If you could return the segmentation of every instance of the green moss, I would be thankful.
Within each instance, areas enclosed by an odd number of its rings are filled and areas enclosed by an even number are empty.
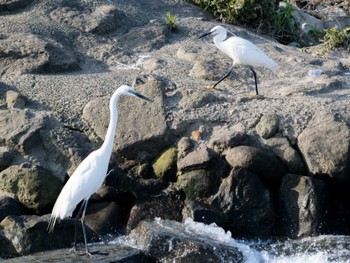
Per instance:
[[[177,153],[177,147],[173,146],[172,146],[162,153],[156,160],[152,166],[155,174],[157,178],[165,180],[171,180],[175,177],[176,173]]]

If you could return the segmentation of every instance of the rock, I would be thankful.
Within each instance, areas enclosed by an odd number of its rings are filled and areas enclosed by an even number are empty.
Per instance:
[[[51,73],[75,70],[80,68],[77,58],[68,48],[63,46],[55,41],[38,35],[30,34],[13,34],[11,35],[3,35],[0,39],[0,66],[2,74],[9,72],[22,74],[29,73]]]
[[[0,146],[0,171],[1,171],[9,167],[14,158],[14,154],[12,150],[5,146]]]
[[[18,10],[23,8],[27,6],[34,1],[32,0],[2,0],[0,3],[0,12],[7,11],[18,11]]]
[[[276,115],[265,115],[263,116],[262,116],[259,122],[256,127],[256,130],[257,132],[262,138],[267,139],[275,135],[278,130],[279,122],[279,117]]]
[[[0,125],[0,140],[11,147],[17,149],[13,153],[13,158],[22,161],[24,155],[29,160],[31,164],[41,166],[51,171],[55,176],[63,181],[65,180],[66,173],[71,174],[86,155],[91,150],[85,136],[80,133],[63,128],[58,122],[50,113],[41,111],[11,109],[13,110],[0,110],[0,122],[7,125]]]
[[[116,6],[107,4],[109,5],[103,5],[96,7],[94,11],[88,10],[83,10],[83,11],[68,7],[62,7],[56,9],[50,13],[50,17],[55,21],[60,23],[64,25],[69,25],[80,30],[84,32],[93,33],[97,33],[101,34],[110,32],[118,27],[118,20],[122,17],[122,13],[118,10]]]
[[[212,149],[214,151],[219,154],[222,154],[226,149],[235,147],[241,145],[252,145],[252,141],[254,141],[254,139],[244,131],[240,125],[236,126],[234,126],[229,128],[225,128],[219,129],[214,131],[208,143],[208,148]]]
[[[0,189],[6,192],[13,193],[19,202],[28,209],[35,211],[37,213],[46,213],[50,211],[63,186],[62,182],[48,171],[41,167],[26,168],[19,166],[11,166],[0,173]],[[47,191],[49,187],[50,191]]]
[[[329,204],[329,194],[326,184],[322,181],[314,178],[292,174],[286,174],[283,179],[278,196],[278,201],[279,205],[281,234],[291,238],[299,238],[305,236],[312,236],[324,233],[327,225],[327,220],[330,209]]]
[[[273,205],[273,201],[268,190],[263,184],[257,175],[247,170],[238,168],[232,170],[229,176],[223,180],[217,193],[210,198],[210,206],[216,211],[223,214],[226,218],[223,226],[229,229],[234,234],[257,235],[268,235],[270,234],[275,223],[275,213]]]
[[[1,249],[1,253],[6,255],[13,254],[13,248],[19,255],[25,255],[40,251],[49,250],[55,248],[70,247],[74,237],[74,220],[65,220],[56,225],[55,232],[49,234],[47,230],[49,215],[43,216],[7,216],[0,224],[0,228],[3,232],[0,238],[5,238],[11,242],[12,246],[8,252]],[[79,240],[81,240],[81,235],[79,235]]]
[[[290,144],[287,138],[281,136],[279,137],[274,137],[269,139],[265,141],[268,151],[270,151],[274,153],[283,163],[287,168],[290,173],[299,174],[305,174],[306,172],[306,167],[302,159],[299,154]]]
[[[23,96],[17,92],[11,91],[7,91],[6,94],[6,98],[7,106],[9,109],[13,108],[24,109],[25,105],[25,100]]]
[[[313,117],[313,118],[308,125],[298,137],[298,146],[303,157],[306,162],[309,172],[312,174],[331,178],[333,182],[343,186],[347,189],[347,186],[350,182],[349,171],[350,155],[349,151],[350,147],[350,131],[348,126],[344,122],[338,121],[333,114],[323,111],[318,111]]]
[[[294,8],[292,12],[292,14],[299,25],[300,27],[299,29],[306,34],[311,30],[317,30],[323,33],[324,29],[323,21],[299,9],[295,8]]]
[[[152,166],[153,166],[153,170],[157,178],[168,181],[176,181],[177,161],[177,148],[175,147],[170,147],[159,156],[155,161]]]
[[[227,102],[227,100],[224,96],[216,94],[210,91],[207,92],[205,91],[189,90],[185,90],[182,95],[182,98],[180,102],[180,106],[186,108],[196,108],[205,107],[214,103],[218,103],[216,104]]]
[[[129,218],[127,224],[127,228],[128,232],[135,228],[140,222],[146,219],[152,220],[157,217],[159,218],[178,221],[182,222],[182,214],[181,212],[184,206],[183,202],[183,198],[180,193],[174,193],[163,195],[165,194],[150,199],[138,201],[131,209]]]
[[[208,168],[210,163],[213,159],[215,155],[207,148],[205,147],[200,147],[196,149],[195,149],[184,157],[178,160],[177,165],[178,171],[181,172],[189,171],[195,169]]]
[[[191,139],[187,137],[182,137],[178,142],[177,146],[178,152],[178,158],[180,159],[186,156],[189,152],[193,150],[194,145]]]
[[[189,74],[190,77],[194,77],[205,80],[209,80],[213,81],[215,80],[219,80],[220,76],[220,74],[217,69],[219,66],[214,60],[210,60],[198,59],[200,60],[196,60]]]
[[[219,188],[220,182],[221,177],[214,173],[208,170],[202,169],[197,169],[195,170],[187,171],[178,176],[178,180],[177,184],[185,193],[187,199],[192,200],[200,200],[204,198],[208,197],[216,192]]]
[[[136,245],[142,249],[146,253],[155,258],[159,262],[172,262],[176,257],[176,262],[182,262],[186,263],[195,262],[201,262],[205,258],[205,262],[219,262],[224,261],[243,262],[243,257],[242,252],[228,241],[227,242],[223,241],[218,242],[210,233],[204,234],[193,228],[189,225],[191,224],[185,225],[169,220],[154,221],[156,222],[142,221],[134,231],[129,236],[130,240],[135,240]],[[209,226],[202,225],[202,229],[208,229]],[[222,233],[222,235],[226,235],[226,233]]]
[[[286,172],[286,169],[282,162],[277,159],[274,154],[264,151],[254,147],[246,146],[236,146],[238,147],[231,148],[225,151],[223,154],[230,165],[235,168],[243,168],[249,170],[254,173],[258,175],[261,179],[269,188],[273,189],[277,189],[281,182],[283,176]]]
[[[21,215],[23,212],[17,201],[15,200],[14,196],[0,190],[0,222],[6,217],[12,215]]]
[[[165,113],[162,108],[163,102],[163,90],[166,83],[162,80],[150,75],[138,77],[145,83],[136,88],[140,93],[154,100],[154,102],[150,103],[146,101],[136,101],[132,98],[122,98],[119,107],[120,120],[118,126],[118,130],[116,139],[117,151],[128,158],[136,160],[143,160],[158,155],[162,149],[169,145],[168,132],[168,128],[165,121]],[[129,111],[132,107],[133,111]]]
[[[100,202],[89,202],[85,219],[85,223],[88,228],[99,235],[104,235],[116,233],[120,232],[122,228],[121,215],[122,212],[120,206],[115,202],[104,201]]]

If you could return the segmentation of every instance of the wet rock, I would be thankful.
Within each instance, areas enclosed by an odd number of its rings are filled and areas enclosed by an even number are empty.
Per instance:
[[[257,132],[262,138],[267,139],[275,135],[278,130],[279,122],[279,117],[276,115],[265,115],[263,116],[262,116],[259,122],[256,127],[256,130]]]
[[[155,218],[170,219],[168,220],[182,221],[182,210],[184,206],[183,201],[183,196],[178,192],[172,192],[174,193],[164,195],[164,194],[156,197],[138,201],[131,209],[129,218],[127,224],[127,228],[128,232],[135,228],[141,221],[147,219],[152,220]]]
[[[13,34],[11,35],[2,35],[0,39],[0,63],[1,73],[3,74],[7,72],[23,74],[28,73],[51,73],[75,70],[79,68],[79,64],[76,56],[67,48],[58,43],[53,40],[40,36],[32,34]]]
[[[18,201],[25,207],[38,213],[44,213],[49,211],[52,207],[63,186],[62,182],[48,171],[41,167],[26,168],[19,166],[11,166],[0,173],[0,189],[6,192],[13,193]],[[47,191],[49,187],[50,191]]]
[[[210,205],[216,211],[223,214],[226,219],[222,226],[228,228],[233,234],[264,235],[268,235],[270,234],[275,223],[275,213],[273,205],[273,201],[267,188],[263,184],[257,175],[245,169],[236,168],[232,170],[229,176],[223,180],[218,191],[214,196],[210,198]]]
[[[64,7],[56,9],[50,13],[50,17],[54,20],[64,25],[69,25],[80,30],[84,32],[93,33],[107,33],[117,28],[119,20],[123,14],[113,5],[103,5],[96,7],[93,11],[89,10],[80,10],[68,7]]]
[[[9,251],[4,251],[2,247],[1,252],[6,255],[13,253],[13,248],[19,255],[24,255],[35,252],[47,250],[55,248],[70,247],[74,236],[74,220],[64,220],[57,224],[53,233],[48,233],[47,229],[49,216],[45,215],[46,216],[10,216],[5,218],[0,224],[0,229],[2,229],[2,238],[7,239],[12,245]],[[79,234],[79,241],[81,237]]]
[[[0,190],[0,222],[6,217],[12,215],[21,215],[23,211],[22,210],[18,203],[15,199],[13,194],[11,194],[4,192]]]
[[[205,257],[205,262],[220,262],[224,261],[243,262],[243,256],[241,251],[233,245],[228,242],[226,243],[221,241],[219,242],[209,234],[205,235],[197,232],[189,226],[183,225],[173,221],[163,220],[159,222],[142,221],[134,231],[129,235],[142,250],[161,262],[169,262],[175,259],[178,262],[202,262]],[[203,229],[205,229],[206,225],[203,225]]]
[[[153,170],[157,178],[168,181],[176,181],[177,161],[177,148],[175,147],[170,147],[159,156],[155,161],[152,166],[153,166]]]
[[[14,154],[12,150],[5,146],[0,146],[0,171],[1,171],[9,167],[14,158]]]
[[[306,162],[309,172],[315,175],[331,178],[333,182],[345,187],[344,183],[348,185],[350,182],[349,171],[350,155],[349,151],[350,147],[350,131],[348,126],[343,122],[337,120],[333,114],[324,111],[320,111],[315,114],[308,125],[298,137],[298,146],[303,157]]]
[[[13,91],[7,91],[6,94],[6,98],[7,106],[10,110],[12,108],[24,109],[25,105],[25,99],[22,95],[17,92]]]
[[[121,231],[122,227],[122,221],[121,223],[122,215],[122,211],[120,207],[116,202],[103,201],[101,202],[89,202],[85,219],[86,226],[94,232],[100,235],[113,234]]]
[[[202,169],[187,171],[178,176],[178,180],[177,184],[185,193],[187,199],[192,200],[199,200],[208,197],[213,194],[217,191],[220,184],[221,177],[214,173],[208,170]]]
[[[309,177],[292,174],[287,174],[283,179],[279,192],[278,199],[280,215],[280,222],[281,234],[293,238],[297,238],[305,236],[311,236],[321,234],[325,231],[330,209],[329,204],[329,194],[326,184],[321,180]]]
[[[226,150],[223,154],[230,166],[238,168],[243,168],[249,170],[254,173],[258,175],[261,179],[269,188],[273,189],[277,189],[281,182],[283,176],[287,171],[285,167],[282,162],[277,159],[274,154],[264,151],[254,147],[246,146],[238,146],[233,148]]]
[[[306,170],[306,167],[302,159],[299,154],[290,144],[287,138],[281,136],[279,137],[274,137],[267,140],[265,142],[268,150],[274,153],[283,163],[287,168],[290,173],[299,174],[305,174]]]

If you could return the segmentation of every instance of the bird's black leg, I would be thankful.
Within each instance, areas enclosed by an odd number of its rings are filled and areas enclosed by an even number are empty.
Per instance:
[[[84,200],[83,206],[84,205],[83,211],[81,219],[81,223],[83,232],[85,247],[86,251],[86,255],[89,255],[91,258],[92,256],[88,249],[87,243],[87,239],[85,227],[85,215],[88,202],[88,200]]]
[[[256,73],[252,66],[249,66],[250,69],[253,73],[254,78],[255,82],[256,95],[258,95],[257,79]]]
[[[82,214],[83,209],[85,202],[85,201],[84,199],[81,205],[75,218],[75,224],[74,241],[73,248],[69,251],[77,252],[77,223],[78,219]]]
[[[220,79],[217,83],[213,85],[213,89],[214,88],[222,81],[226,78],[232,73],[234,66],[233,64],[229,72]]]

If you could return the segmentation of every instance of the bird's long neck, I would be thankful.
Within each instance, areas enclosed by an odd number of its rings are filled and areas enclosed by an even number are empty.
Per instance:
[[[111,154],[114,142],[114,138],[115,136],[118,118],[117,106],[117,102],[120,95],[118,91],[118,89],[112,96],[110,100],[109,106],[110,112],[110,118],[108,127],[104,142],[101,147],[101,151],[105,154]]]
[[[226,32],[215,36],[213,39],[214,43],[220,50],[224,52],[222,49],[222,44],[224,40],[225,40],[227,36]]]

